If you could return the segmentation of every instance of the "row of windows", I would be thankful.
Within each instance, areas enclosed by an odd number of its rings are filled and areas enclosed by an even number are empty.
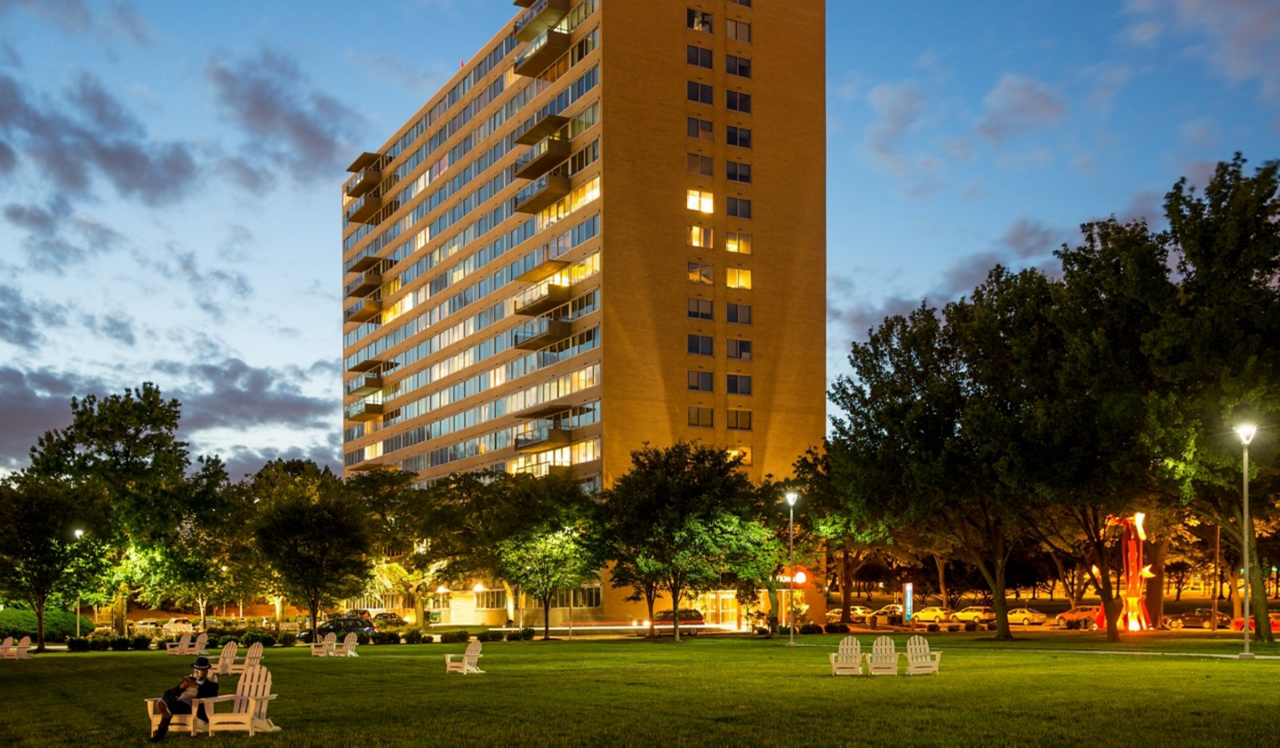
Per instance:
[[[687,169],[689,173],[701,176],[714,177],[714,161],[712,157],[694,153],[687,153]],[[752,181],[750,164],[728,160],[726,164],[726,178],[730,180],[748,184]]]
[[[714,212],[714,193],[705,190],[687,189],[686,208],[708,214]],[[752,203],[749,198],[727,197],[726,202],[726,214],[731,217],[747,219],[752,218]]]
[[[687,334],[687,352],[691,355],[714,356],[714,337],[695,334]],[[748,340],[736,339],[731,339],[726,340],[726,354],[728,358],[739,360],[752,360],[752,342]]]
[[[713,125],[711,121],[695,117],[687,117],[687,135],[691,138],[710,141],[714,140]],[[748,149],[752,148],[752,130],[748,128],[729,125],[726,129],[726,144]]]
[[[705,285],[713,285],[713,265],[708,263],[687,262],[687,275],[689,282]],[[726,275],[726,287],[733,289],[750,290],[752,286],[752,270],[743,268],[728,268]]]
[[[738,232],[727,232],[725,250],[731,253],[752,254],[752,235]],[[714,247],[714,232],[712,228],[703,226],[692,225],[689,231],[689,244],[694,247],[710,249]]]
[[[727,409],[726,428],[732,430],[752,430],[752,411],[745,409]],[[688,426],[710,428],[714,427],[714,409],[696,406],[689,406],[688,411]]]
[[[687,28],[704,33],[714,33],[714,17],[710,12],[693,9],[687,9]],[[751,24],[731,19],[726,19],[726,37],[729,39],[749,43],[751,39]]]
[[[692,319],[709,320],[714,320],[714,302],[710,300],[694,298],[687,298],[687,316]],[[729,303],[726,307],[726,319],[729,323],[748,325],[752,325],[752,306],[744,304]]]
[[[714,90],[711,85],[694,81],[687,81],[687,99],[692,102],[709,105],[714,104]],[[749,114],[752,110],[752,95],[744,92],[729,90],[726,94],[726,107],[730,110]]]
[[[688,389],[692,391],[714,392],[714,373],[705,371],[688,371]],[[752,379],[750,375],[728,374],[726,381],[726,390],[729,394],[752,395]]]
[[[693,45],[687,45],[687,64],[711,70],[714,70],[713,51]],[[729,74],[746,78],[751,78],[751,62],[749,58],[726,54],[726,70]]]

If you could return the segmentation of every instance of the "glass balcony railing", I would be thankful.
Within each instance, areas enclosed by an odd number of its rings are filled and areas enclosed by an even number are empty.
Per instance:
[[[512,343],[514,347],[522,349],[531,350],[547,346],[568,336],[571,328],[570,324],[562,320],[551,319],[546,317],[539,317],[515,329],[512,333]]]
[[[517,40],[527,42],[533,41],[541,32],[554,26],[568,14],[570,7],[570,0],[537,0],[516,18],[513,25],[513,35]]]
[[[569,178],[561,175],[551,174],[544,174],[516,194],[514,210],[518,212],[531,213],[536,213],[552,204],[570,192],[571,186]]]
[[[535,38],[516,58],[514,66],[514,72],[519,75],[528,76],[535,76],[540,74],[569,49],[570,43],[570,35],[551,29],[546,29]]]
[[[514,174],[517,178],[526,179],[534,179],[546,173],[556,166],[568,159],[570,154],[570,144],[568,140],[554,135],[542,140],[518,156],[514,168]]]
[[[514,313],[524,315],[538,315],[570,300],[570,288],[566,285],[557,285],[544,282],[523,291],[514,298]]]
[[[380,419],[383,414],[383,404],[362,401],[349,406],[346,410],[346,416],[348,420],[359,421],[370,421]]]

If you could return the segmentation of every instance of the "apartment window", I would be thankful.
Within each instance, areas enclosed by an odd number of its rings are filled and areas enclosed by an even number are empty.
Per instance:
[[[727,163],[726,174],[726,178],[731,181],[735,181],[748,184],[752,181],[750,164],[731,161]]]
[[[701,248],[713,248],[713,231],[710,227],[696,226],[690,226],[689,233],[689,245]]]
[[[709,285],[713,283],[712,277],[713,269],[712,265],[703,263],[688,262],[688,279],[690,282]]]
[[[505,590],[488,590],[481,592],[477,592],[475,599],[477,609],[506,609],[506,594]]]
[[[749,8],[753,6],[751,0],[728,0],[728,2]]]
[[[752,238],[751,234],[732,232],[727,233],[726,247],[726,251],[732,253],[751,254]]]
[[[709,408],[691,406],[688,409],[688,425],[692,427],[704,427],[709,428],[714,426],[713,410]]]
[[[713,193],[694,189],[687,190],[687,209],[694,210],[704,213],[710,213],[714,212],[714,198]]]
[[[708,12],[691,9],[687,9],[687,27],[694,30],[702,32],[711,33],[713,29],[712,22],[712,14]]]
[[[727,304],[726,317],[728,322],[736,324],[752,325],[752,306],[744,304]]]
[[[745,113],[749,113],[752,111],[751,102],[751,95],[746,93],[735,91],[727,91],[726,105],[729,110]]]
[[[730,409],[728,411],[727,428],[733,430],[752,430],[752,410]]]
[[[687,313],[689,318],[710,320],[713,319],[713,301],[694,298],[687,299]]]
[[[739,268],[729,268],[727,272],[727,284],[729,288],[735,289],[750,290],[752,281],[751,270]]]
[[[752,451],[750,447],[742,446],[734,448],[727,449],[728,454],[730,458],[739,458],[742,465],[752,465]]]
[[[727,216],[748,219],[752,218],[752,211],[751,200],[743,198],[735,198],[731,197],[727,199]]]
[[[729,358],[744,360],[750,360],[752,345],[750,340],[729,339],[727,350]]]
[[[693,117],[687,118],[687,133],[688,137],[704,140],[714,140],[713,129],[713,122]]]
[[[727,390],[728,394],[747,395],[752,395],[752,389],[751,376],[747,375],[737,375],[731,374],[727,376]]]
[[[705,336],[693,334],[687,335],[687,352],[692,355],[699,355],[710,356],[714,355],[713,348],[713,338],[710,336]]]
[[[727,144],[744,148],[752,148],[752,136],[751,129],[732,126],[727,126],[726,137]]]
[[[694,371],[688,371],[688,389],[692,391],[712,392],[714,389],[714,376],[712,372]]]
[[[692,153],[687,153],[687,169],[689,173],[710,177],[714,176],[713,157]]]
[[[692,45],[687,45],[687,64],[708,69],[713,69],[713,51]]]
[[[600,586],[593,585],[569,589],[561,588],[556,588],[552,604],[552,608],[569,608],[572,601],[572,607],[580,609],[587,608],[602,608],[602,594]]]
[[[739,21],[728,20],[726,26],[726,34],[728,39],[744,42],[751,43],[751,24]]]
[[[751,62],[749,58],[740,57],[733,55],[726,55],[726,69],[729,74],[751,79]]]
[[[696,103],[709,104],[714,104],[713,88],[710,85],[688,80],[687,85],[687,99]]]

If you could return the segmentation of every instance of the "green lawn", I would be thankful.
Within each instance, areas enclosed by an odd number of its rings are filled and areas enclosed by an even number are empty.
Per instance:
[[[943,651],[940,676],[831,678],[826,660],[840,636],[805,636],[794,649],[783,640],[697,639],[683,642],[632,640],[485,643],[484,675],[444,675],[442,654],[462,651],[463,645],[365,646],[357,659],[311,659],[305,649],[269,650],[263,662],[272,670],[278,697],[269,714],[284,732],[251,738],[258,743],[300,745],[736,745],[937,744],[1264,745],[1280,741],[1280,660],[1243,661],[1200,657],[1091,655],[1087,650],[1229,653],[1240,651],[1236,637],[1152,637],[1135,644],[1107,645],[1100,634],[1031,632],[1012,643],[995,643],[982,634],[932,636],[934,647]],[[142,700],[176,683],[190,662],[158,653],[52,653],[28,661],[0,663],[0,745],[111,745],[143,742],[149,732]],[[224,693],[234,689],[234,679],[224,680]],[[168,741],[183,743],[190,738],[174,734]],[[858,636],[867,648],[873,636]],[[1280,655],[1274,645],[1261,652]]]

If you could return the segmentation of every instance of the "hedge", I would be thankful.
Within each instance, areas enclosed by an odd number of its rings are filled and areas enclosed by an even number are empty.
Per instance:
[[[0,611],[0,638],[12,636],[15,640],[28,635],[34,643],[37,638],[37,618],[35,612],[30,610],[6,608]],[[69,610],[45,610],[45,642],[60,642],[75,635],[75,614]],[[83,637],[93,632],[95,624],[89,619],[81,616],[81,633]]]

